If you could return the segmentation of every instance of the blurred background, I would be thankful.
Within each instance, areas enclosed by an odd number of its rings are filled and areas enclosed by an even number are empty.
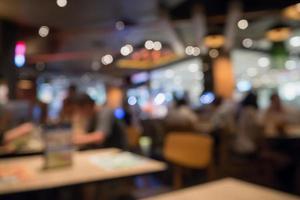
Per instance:
[[[40,155],[47,150],[44,134],[48,131],[50,125],[68,127],[72,145],[81,150],[117,147],[151,158],[166,162],[171,166],[165,173],[150,177],[150,185],[157,189],[156,194],[170,185],[180,188],[230,176],[290,193],[300,194],[300,165],[298,153],[300,147],[300,2],[296,0],[116,0],[43,0],[0,0],[0,157],[6,157]],[[177,141],[195,141],[190,135],[209,138],[210,145],[203,147],[200,143],[183,144]],[[189,172],[180,173],[183,177],[181,181],[172,178],[174,162]],[[200,159],[199,153],[209,157],[204,165],[196,166],[187,163],[191,160]],[[212,167],[214,176],[203,180],[202,170]],[[189,161],[170,156],[169,151],[190,157]],[[135,181],[136,191],[143,186]],[[184,154],[187,146],[190,153]],[[0,181],[1,177],[1,163],[0,159]]]

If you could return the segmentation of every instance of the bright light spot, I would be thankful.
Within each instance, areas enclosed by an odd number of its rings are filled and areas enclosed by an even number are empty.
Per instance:
[[[101,60],[102,64],[104,65],[108,65],[112,63],[113,62],[113,58],[112,55],[108,54],[104,56],[103,56]]]
[[[292,37],[289,41],[290,45],[294,47],[300,47],[300,36],[294,36],[296,37]]]
[[[188,66],[188,70],[193,73],[197,72],[199,69],[198,65],[196,64],[191,64]]]
[[[162,46],[161,42],[157,41],[156,40],[153,44],[153,49],[157,51],[161,50]]]
[[[249,38],[245,38],[242,42],[242,45],[246,48],[251,48],[253,44],[253,40]]]
[[[288,70],[291,70],[296,69],[297,65],[296,61],[294,60],[287,60],[285,64],[285,68]]]
[[[123,30],[124,30],[125,26],[124,22],[122,21],[117,21],[115,24],[116,29],[120,31]]]
[[[98,71],[101,67],[101,65],[99,61],[95,60],[94,62],[93,60],[91,67],[93,71]]]
[[[250,91],[252,87],[250,82],[248,81],[239,81],[237,84],[237,89],[241,92],[245,92]]]
[[[132,96],[131,95],[128,99],[128,104],[132,106],[135,105],[136,105],[137,101],[136,97]]]
[[[194,47],[193,50],[193,55],[195,56],[199,56],[201,52],[199,47]]]
[[[216,49],[211,49],[209,52],[209,56],[212,58],[217,58],[219,55],[219,51]]]
[[[117,108],[114,112],[114,116],[118,119],[124,119],[125,115],[125,111],[121,108]]]
[[[295,99],[297,96],[297,88],[298,90],[297,86],[293,85],[295,84],[289,83],[287,84],[285,84],[280,90],[280,92],[284,99],[288,100],[289,101],[295,100]]]
[[[53,89],[51,85],[46,83],[42,83],[44,84],[41,84],[38,95],[39,99],[44,103],[47,103],[48,104],[52,102],[54,97],[53,94]]]
[[[25,56],[23,55],[16,55],[14,59],[15,65],[20,68],[24,66],[25,62]]]
[[[47,37],[49,33],[50,30],[48,26],[42,26],[40,27],[38,32],[41,37]]]
[[[123,46],[120,51],[121,55],[126,56],[127,56],[133,52],[133,49],[132,45],[128,44],[124,46]]]
[[[170,79],[174,77],[174,73],[175,74],[173,70],[168,69],[168,70],[165,71],[165,77]]]
[[[200,98],[200,102],[203,104],[208,104],[212,103],[215,99],[215,95],[211,92],[207,92],[203,94]]]
[[[17,43],[15,49],[15,55],[25,55],[26,51],[26,46],[25,42],[21,41],[20,41],[18,42]]]
[[[258,66],[263,67],[268,67],[270,64],[270,59],[266,57],[262,57],[258,59]]]
[[[148,50],[152,50],[154,47],[154,42],[150,40],[147,40],[145,43],[145,48]]]
[[[188,55],[193,55],[194,52],[194,48],[191,46],[187,46],[185,50],[185,53]]]
[[[252,67],[247,69],[247,74],[249,77],[253,77],[257,75],[258,74],[258,70],[256,68]]]
[[[67,6],[67,2],[68,4],[67,0],[57,0],[56,2],[59,7],[63,7]]]
[[[240,29],[244,30],[248,28],[248,24],[249,25],[247,20],[245,19],[241,19],[243,20],[239,20],[237,24],[239,29]]]
[[[161,105],[165,102],[166,98],[164,94],[163,93],[159,93],[154,99],[154,104],[157,105]]]

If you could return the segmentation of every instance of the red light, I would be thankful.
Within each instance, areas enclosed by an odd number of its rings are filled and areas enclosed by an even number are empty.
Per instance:
[[[24,41],[18,41],[16,44],[15,51],[15,55],[25,55],[26,51],[26,45]]]

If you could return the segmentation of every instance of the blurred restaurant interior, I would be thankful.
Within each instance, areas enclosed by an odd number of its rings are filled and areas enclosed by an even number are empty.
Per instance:
[[[45,0],[0,0],[0,200],[39,200],[43,199],[74,200],[133,200],[137,199],[162,200],[204,199],[209,200],[300,200],[300,1],[292,0]]]

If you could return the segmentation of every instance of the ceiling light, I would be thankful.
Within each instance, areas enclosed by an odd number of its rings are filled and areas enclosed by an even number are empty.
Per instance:
[[[117,21],[115,25],[116,29],[120,31],[123,30],[124,30],[125,26],[124,22],[122,21]]]
[[[162,46],[161,42],[157,41],[153,43],[153,49],[157,51],[161,50]]]
[[[101,60],[102,64],[104,65],[108,65],[112,63],[113,62],[113,58],[112,55],[108,54],[106,55],[104,55]]]
[[[266,32],[266,36],[268,40],[275,42],[280,42],[284,41],[290,37],[291,32],[291,28],[287,26],[283,25],[277,25]]]
[[[245,38],[242,42],[242,45],[246,48],[251,48],[253,44],[253,40],[249,38]]]
[[[38,32],[41,37],[47,37],[49,33],[50,30],[48,26],[42,26],[40,27]]]
[[[201,52],[199,47],[194,47],[193,50],[193,55],[195,56],[199,56]]]
[[[258,65],[261,67],[268,67],[270,65],[270,61],[269,58],[265,57],[262,57],[258,59]]]
[[[128,104],[132,106],[136,105],[137,101],[137,98],[134,96],[130,96],[128,99]]]
[[[249,25],[247,20],[246,19],[242,19],[238,21],[237,25],[239,29],[244,30],[248,28],[248,24]]]
[[[300,36],[294,36],[296,37],[292,37],[289,41],[289,44],[294,47],[300,47]]]
[[[190,56],[191,54],[192,56],[194,52],[194,48],[191,46],[187,46],[185,50],[185,53]]]
[[[150,40],[147,40],[145,43],[145,48],[148,50],[152,50],[154,47],[154,42]]]
[[[219,51],[216,49],[211,49],[209,52],[209,56],[212,58],[217,58],[219,55]]]
[[[59,7],[63,7],[67,6],[67,2],[68,4],[67,0],[57,0],[56,2]]]
[[[225,42],[225,37],[223,35],[219,34],[215,34],[213,35],[209,35],[204,38],[204,42],[205,46],[209,47],[210,48],[219,48],[223,46]]]
[[[283,12],[283,16],[288,19],[295,20],[300,20],[300,3],[299,3],[292,5],[285,8],[284,8]]]
[[[120,51],[121,55],[126,56],[127,56],[133,52],[133,49],[132,45],[128,44],[124,46],[123,46]]]
[[[287,60],[285,63],[285,67],[287,70],[291,70],[296,69],[297,65],[296,61],[294,60]]]

